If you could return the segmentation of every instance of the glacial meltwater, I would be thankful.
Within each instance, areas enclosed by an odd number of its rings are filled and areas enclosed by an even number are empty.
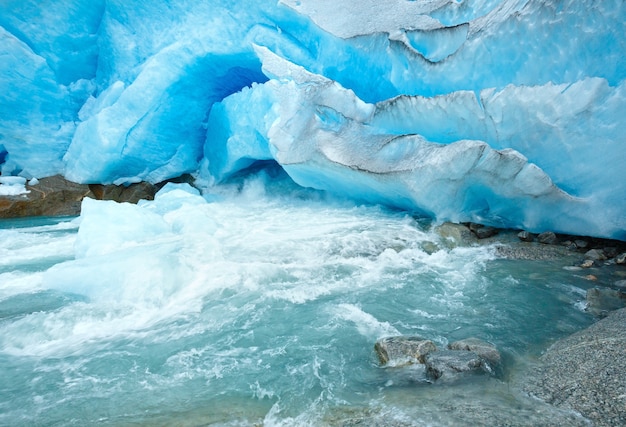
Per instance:
[[[0,228],[0,426],[190,426],[213,425],[224,426],[481,425],[481,418],[531,425],[576,416],[558,411],[516,390],[510,381],[553,342],[590,324],[593,318],[584,311],[585,290],[590,284],[564,267],[567,261],[512,261],[498,258],[493,244],[462,247],[436,233],[434,225],[405,212],[329,199],[323,194],[267,182],[260,176],[233,188],[199,196],[187,185],[168,185],[154,200],[137,205],[85,201],[81,217],[3,221]],[[423,336],[443,348],[448,342],[474,336],[495,344],[504,358],[499,372],[440,382],[429,380],[420,364],[407,368],[381,368],[373,348],[377,338],[402,334]]]

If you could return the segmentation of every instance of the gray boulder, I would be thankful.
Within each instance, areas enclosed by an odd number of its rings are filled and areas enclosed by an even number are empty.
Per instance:
[[[419,363],[424,363],[424,357],[428,354],[437,350],[436,346],[432,341],[416,336],[395,336],[380,339],[376,342],[374,348],[382,365],[387,365],[396,367]]]
[[[585,240],[580,239],[576,239],[574,242],[577,247],[577,248],[582,249],[587,248],[588,244],[589,243]]]
[[[492,367],[500,364],[501,359],[501,355],[494,345],[480,339],[472,337],[448,344],[448,349],[453,350],[461,350],[473,352],[482,358],[492,366]]]
[[[533,234],[527,231],[522,231],[517,234],[517,235],[520,240],[526,242],[531,242],[535,239],[534,238]]]
[[[587,310],[595,315],[603,316],[614,310],[626,307],[626,291],[618,290],[607,288],[600,288],[596,287],[587,290],[586,296]]]
[[[481,227],[477,227],[473,230],[472,230],[477,237],[479,239],[483,239],[491,237],[497,235],[499,232],[499,230],[493,227],[485,226],[479,226]]]
[[[596,261],[606,260],[607,258],[602,249],[591,249],[585,253],[585,259]]]
[[[477,241],[476,237],[466,225],[450,223],[446,222],[436,227],[434,231],[447,241],[449,246],[453,247],[458,246],[468,246]]]
[[[549,231],[541,233],[537,236],[537,240],[539,243],[546,244],[550,244],[550,245],[558,243],[558,239],[555,233],[550,231]]]
[[[426,355],[424,359],[427,374],[436,380],[441,378],[448,379],[454,378],[460,373],[464,373],[476,371],[485,371],[485,365],[484,360],[477,354],[471,351],[459,350],[444,350],[433,352]]]

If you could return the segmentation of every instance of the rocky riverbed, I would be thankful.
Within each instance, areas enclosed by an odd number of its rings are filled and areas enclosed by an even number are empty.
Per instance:
[[[493,377],[494,388],[503,400],[516,399],[519,403],[519,411],[504,412],[492,407],[468,404],[462,395],[473,392],[470,384],[446,382],[446,387],[456,388],[456,403],[439,409],[448,415],[445,420],[439,419],[437,414],[432,414],[433,423],[447,425],[452,418],[457,425],[560,426],[626,426],[626,307],[626,246],[624,242],[560,235],[548,232],[536,235],[523,231],[500,230],[492,229],[476,233],[482,226],[462,224],[443,224],[437,227],[439,233],[453,246],[482,245],[494,245],[498,257],[515,260],[559,260],[573,276],[583,277],[594,284],[587,292],[585,309],[599,320],[593,325],[553,344],[534,363],[516,368],[515,372],[504,374],[505,380]],[[468,371],[485,373],[482,363],[486,360],[484,354],[474,360],[477,351],[463,344],[453,343],[448,347],[457,351],[435,349],[431,342],[414,337],[392,337],[377,341],[375,348],[382,365],[395,369],[411,363],[424,363],[427,380],[436,382],[442,372],[458,379]],[[340,424],[346,426],[409,426],[411,421],[394,419],[387,414],[375,413],[369,414],[367,420],[359,416],[344,420]],[[474,344],[499,356],[495,347],[477,340]],[[461,369],[453,369],[464,360],[462,356],[469,360]],[[446,362],[441,365],[435,356],[438,352]],[[458,349],[467,350],[467,354],[459,353]],[[407,375],[416,375],[407,369]]]

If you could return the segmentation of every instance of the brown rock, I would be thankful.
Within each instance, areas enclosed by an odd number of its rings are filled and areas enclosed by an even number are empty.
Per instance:
[[[67,180],[60,176],[54,176],[40,179],[37,185],[25,185],[29,193],[16,196],[4,196],[0,197],[0,218],[9,218],[39,216],[74,216],[79,214],[81,202],[84,197],[95,197],[87,185],[77,184]]]
[[[590,268],[594,266],[594,261],[590,259],[586,259],[581,263],[580,267],[585,268]]]
[[[79,184],[67,180],[60,175],[39,179],[36,185],[25,185],[29,193],[15,196],[0,196],[0,218],[11,218],[41,216],[79,216],[83,198],[90,197],[99,200],[114,200],[118,202],[125,202],[136,203],[142,199],[152,200],[157,190],[157,186],[144,182],[123,186],[91,184],[93,185]]]
[[[139,182],[141,183],[132,184],[128,186],[105,185],[97,184],[90,184],[89,187],[97,200],[113,200],[119,202],[137,203],[141,199],[152,200],[157,190],[155,185],[145,182]]]

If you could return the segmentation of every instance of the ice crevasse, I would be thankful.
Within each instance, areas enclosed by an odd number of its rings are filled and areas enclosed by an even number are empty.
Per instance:
[[[62,0],[64,7],[46,8],[30,1],[4,1],[0,22],[0,84],[4,89],[0,95],[0,160],[2,173],[32,178],[61,173],[73,181],[123,184],[144,180],[155,182],[191,172],[216,186],[260,161],[277,162],[296,183],[352,198],[411,210],[441,220],[468,221],[540,232],[545,230],[626,240],[626,10],[624,1],[489,0],[367,1],[291,0],[252,2],[178,0],[164,4],[113,1]]]

